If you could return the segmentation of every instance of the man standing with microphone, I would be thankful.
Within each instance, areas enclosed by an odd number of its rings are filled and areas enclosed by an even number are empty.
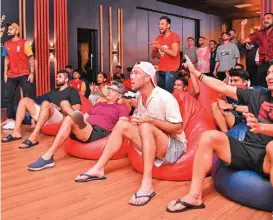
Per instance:
[[[3,129],[7,129],[12,130],[15,126],[14,116],[15,118],[14,107],[14,103],[15,93],[18,86],[20,86],[22,89],[24,97],[31,97],[33,81],[34,81],[34,60],[33,53],[30,46],[29,42],[19,37],[20,27],[15,23],[11,23],[8,28],[7,33],[10,39],[5,43],[2,50],[2,54],[5,58],[4,63],[4,80],[6,84],[6,94],[4,98],[4,101],[7,107],[7,120],[1,125],[4,125]]]

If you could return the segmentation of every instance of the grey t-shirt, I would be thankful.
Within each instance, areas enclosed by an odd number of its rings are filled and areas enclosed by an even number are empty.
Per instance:
[[[193,48],[185,48],[183,52],[183,55],[187,55],[192,62],[195,61],[197,61],[197,57],[196,52],[197,48],[195,47]]]
[[[219,72],[224,72],[233,68],[235,68],[234,67],[236,63],[236,59],[240,57],[240,54],[237,46],[233,43],[227,43],[229,44],[224,44],[220,45],[217,49],[215,61],[219,61],[220,63],[220,64],[217,70]]]

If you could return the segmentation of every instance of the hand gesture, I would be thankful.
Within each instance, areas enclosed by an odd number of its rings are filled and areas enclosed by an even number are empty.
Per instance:
[[[259,133],[261,132],[261,128],[260,124],[253,114],[251,113],[243,113],[243,114],[245,117],[247,121],[247,126],[250,127],[250,131],[254,133]]]
[[[150,43],[150,45],[154,48],[152,49],[156,49],[160,48],[160,46],[158,42],[158,41],[155,40]]]
[[[92,82],[90,85],[91,94],[93,94],[96,90],[96,85]]]
[[[241,22],[241,26],[245,26],[247,24],[248,20],[246,19],[245,19]]]
[[[223,110],[231,110],[232,108],[231,109],[232,106],[228,103],[223,100],[219,99],[218,100],[218,106],[221,110],[225,111]]]
[[[31,83],[35,82],[34,81],[34,74],[32,73],[30,73],[28,77],[28,78],[27,82],[28,81]]]
[[[188,69],[190,73],[194,73],[196,70],[195,66],[193,64],[187,55],[184,55],[185,59],[186,59],[186,63],[182,64],[184,67],[188,68]],[[198,79],[199,75],[198,76],[195,74],[194,74]]]
[[[149,116],[141,115],[143,116],[137,115],[133,115],[131,119],[131,122],[134,124],[141,125],[139,124],[146,123],[150,122],[151,118]]]

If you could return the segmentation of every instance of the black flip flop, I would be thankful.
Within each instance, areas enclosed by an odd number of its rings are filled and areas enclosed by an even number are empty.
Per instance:
[[[137,204],[129,203],[130,205],[137,206],[143,206],[150,202],[150,201],[156,194],[157,193],[153,192],[149,195],[142,195],[138,196],[136,191],[135,195],[135,199],[142,198],[147,198],[149,199],[145,202],[141,204]]]
[[[7,139],[2,139],[2,143],[7,143],[15,141],[22,139],[22,137],[14,137],[10,134],[5,138]]]
[[[166,210],[167,212],[174,213],[179,213],[184,212],[189,210],[198,209],[203,209],[205,208],[205,204],[203,202],[201,205],[197,206],[192,205],[182,200],[178,199],[174,205],[174,206],[178,204],[180,204],[186,207],[184,207],[184,208],[176,210],[170,210],[167,206]]]
[[[80,111],[77,110],[73,112],[73,120],[75,124],[77,124],[80,129],[82,129],[86,127],[87,125],[84,120],[84,116],[83,115]]]
[[[25,144],[25,146],[24,147],[20,146],[18,147],[21,149],[25,149],[30,148],[39,144],[39,142],[38,141],[34,143],[33,143],[28,139],[27,139],[21,144]]]
[[[108,177],[105,176],[101,177],[94,176],[84,173],[79,175],[81,176],[85,176],[88,178],[84,179],[82,179],[76,180],[75,178],[75,182],[79,182],[78,183],[82,182],[86,182],[100,180],[104,180]]]

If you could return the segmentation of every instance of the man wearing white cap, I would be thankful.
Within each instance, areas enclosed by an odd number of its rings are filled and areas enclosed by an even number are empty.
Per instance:
[[[152,64],[148,62],[137,62],[133,68],[131,75],[131,88],[138,91],[137,98],[137,106],[135,112],[130,121],[126,119],[119,120],[108,139],[103,152],[97,163],[89,170],[85,173],[78,176],[75,180],[77,182],[85,182],[102,179],[106,178],[104,170],[107,163],[111,158],[120,148],[124,138],[129,139],[137,151],[142,154],[144,169],[141,185],[138,190],[128,202],[132,205],[139,206],[146,205],[155,195],[154,189],[152,183],[152,171],[153,165],[158,167],[162,165],[175,163],[186,150],[186,142],[185,135],[183,131],[183,125],[179,107],[177,100],[168,92],[156,86],[154,82],[155,70]]]
[[[31,97],[32,93],[32,87],[34,79],[34,59],[32,51],[29,42],[23,39],[18,36],[20,28],[16,23],[11,23],[8,27],[7,33],[10,39],[4,45],[2,50],[2,54],[5,58],[4,65],[4,80],[6,84],[6,94],[4,98],[7,108],[7,120],[2,124],[4,125],[3,129],[13,130],[15,126],[15,122],[13,119],[15,118],[14,107],[14,103],[15,93],[18,86],[22,87],[24,97]]]

